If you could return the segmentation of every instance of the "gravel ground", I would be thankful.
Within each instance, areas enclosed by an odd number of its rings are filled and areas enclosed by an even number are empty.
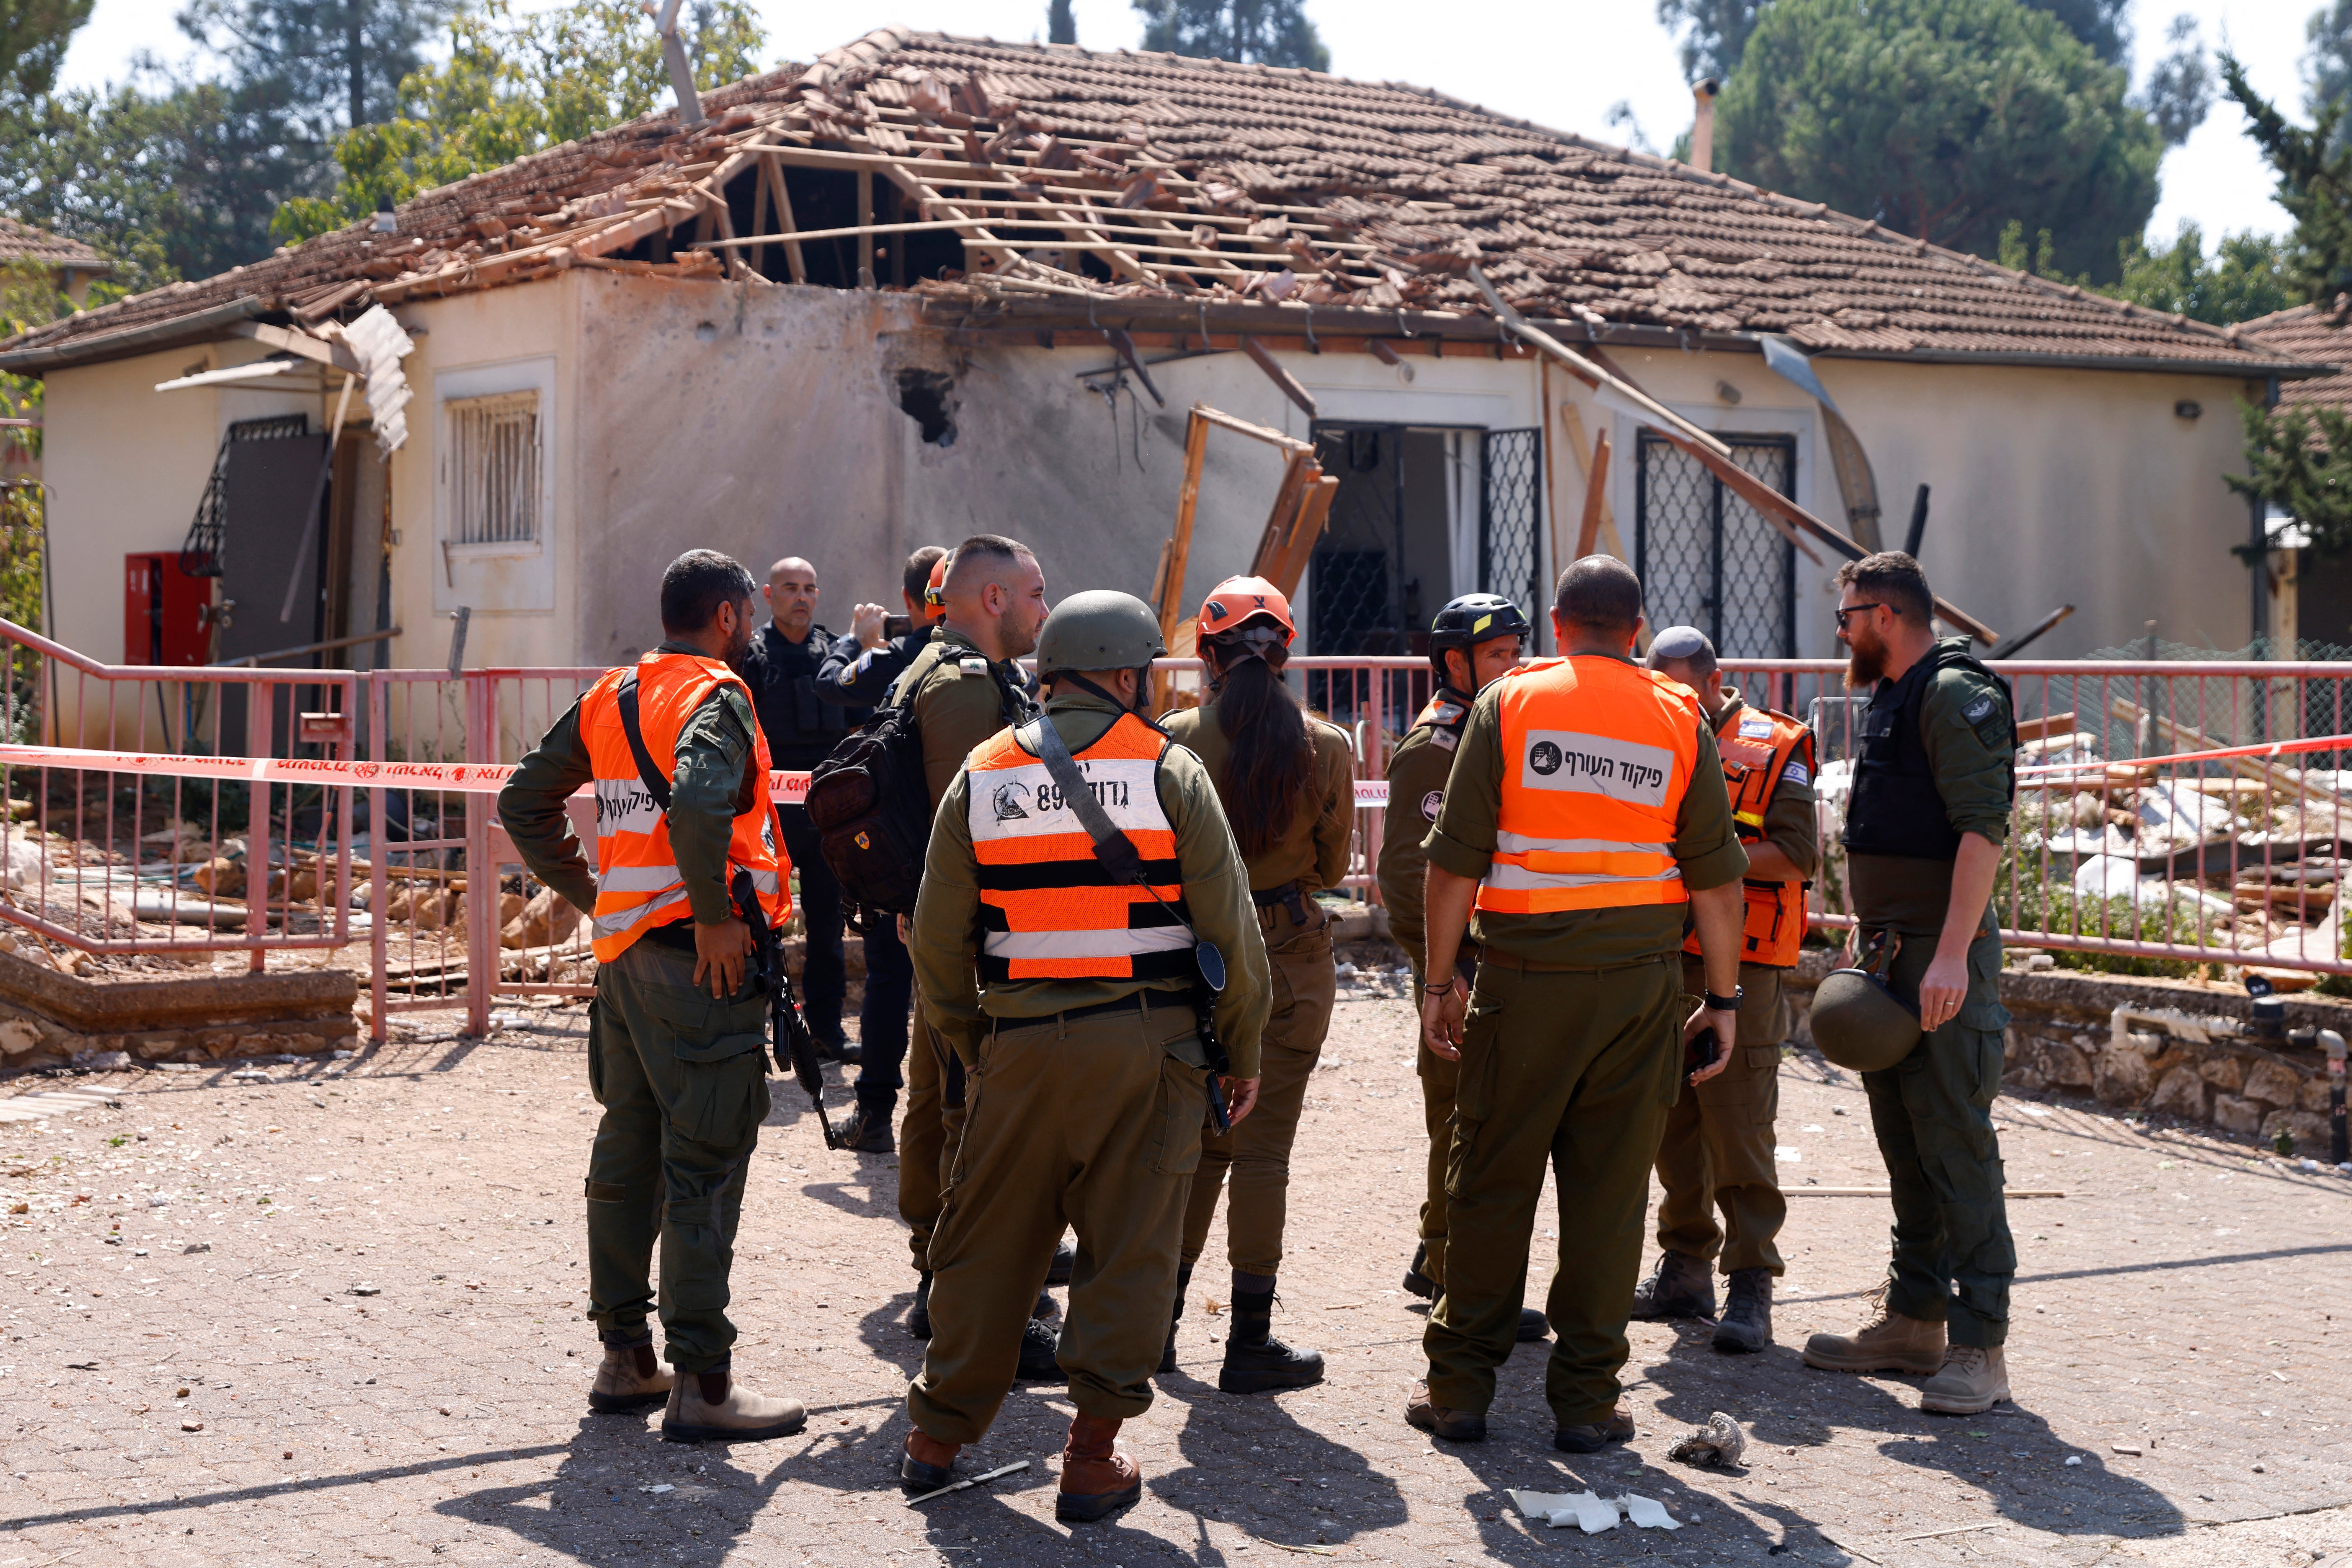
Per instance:
[[[1071,1530],[1052,1521],[1053,1472],[1069,1408],[1055,1388],[1020,1389],[969,1468],[1029,1459],[1026,1473],[909,1510],[893,1485],[905,1384],[921,1349],[899,1326],[914,1284],[895,1209],[896,1160],[824,1152],[799,1090],[786,1085],[753,1164],[737,1275],[741,1374],[810,1403],[807,1432],[771,1445],[667,1446],[654,1417],[592,1417],[583,1399],[597,1348],[583,1321],[580,1184],[592,1122],[577,1008],[513,1008],[488,1041],[459,1037],[459,1015],[407,1015],[394,1044],[349,1063],[14,1080],[0,1096],[100,1090],[117,1099],[0,1127],[0,1563],[650,1563],[1265,1564],[1307,1555],[1402,1563],[1659,1560],[1680,1563],[2302,1564],[2352,1545],[2352,1184],[2210,1136],[2147,1131],[2083,1106],[2004,1099],[1998,1107],[2012,1186],[2065,1192],[2011,1207],[2021,1260],[2010,1363],[2018,1402],[1975,1419],[1919,1415],[1912,1380],[1814,1373],[1790,1349],[1813,1329],[1850,1327],[1883,1265],[1884,1200],[1803,1195],[1792,1201],[1773,1352],[1737,1360],[1714,1353],[1700,1325],[1634,1325],[1628,1382],[1641,1435],[1630,1448],[1582,1462],[1550,1452],[1539,1344],[1513,1356],[1484,1447],[1442,1447],[1402,1424],[1403,1391],[1417,1373],[1421,1304],[1402,1291],[1423,1151],[1404,1002],[1342,1001],[1301,1134],[1278,1331],[1328,1356],[1328,1382],[1285,1396],[1230,1397],[1214,1390],[1221,1282],[1204,1269],[1182,1328],[1183,1368],[1125,1438],[1147,1473],[1145,1501],[1109,1524]],[[1857,1083],[1812,1058],[1785,1065],[1779,1137],[1790,1188],[1883,1183]],[[1587,1534],[1520,1520],[1508,1488],[1661,1500],[1685,1528]],[[1719,1408],[1750,1428],[1745,1468],[1705,1473],[1665,1459],[1671,1438]]]

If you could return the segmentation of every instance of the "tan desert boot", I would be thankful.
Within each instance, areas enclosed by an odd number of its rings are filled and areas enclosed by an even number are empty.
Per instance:
[[[1921,1386],[1922,1411],[1956,1415],[1977,1415],[2011,1397],[2003,1347],[1977,1347],[1954,1344],[1948,1348],[1940,1371]]]
[[[1801,1356],[1806,1364],[1820,1369],[1863,1373],[1890,1371],[1934,1374],[1945,1364],[1946,1324],[1913,1319],[1893,1312],[1886,1305],[1886,1288],[1883,1285],[1870,1297],[1871,1315],[1852,1336],[1819,1332],[1810,1337]]]
[[[1082,1413],[1074,1415],[1063,1458],[1055,1512],[1057,1520],[1072,1522],[1096,1521],[1140,1500],[1140,1467],[1117,1448],[1116,1438],[1121,1420],[1091,1416]]]
[[[758,1441],[792,1435],[803,1428],[807,1413],[798,1400],[760,1395],[735,1383],[728,1367],[677,1376],[662,1425],[663,1436],[673,1441]]]
[[[590,1394],[592,1410],[601,1413],[628,1413],[664,1402],[669,1396],[673,1384],[673,1373],[659,1362],[649,1341],[631,1345],[604,1344],[603,1359]]]

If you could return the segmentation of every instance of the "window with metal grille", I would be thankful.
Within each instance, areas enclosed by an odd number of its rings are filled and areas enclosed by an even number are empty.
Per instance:
[[[450,542],[459,545],[536,543],[540,538],[541,448],[538,391],[532,390],[448,401],[446,405],[449,436],[448,456],[452,501]]]
[[[1639,438],[1636,473],[1635,567],[1643,585],[1646,614],[1654,628],[1689,624],[1706,633],[1723,658],[1795,657],[1795,549],[1773,526],[1693,458],[1646,431]],[[1784,495],[1794,495],[1796,443],[1790,436],[1723,434],[1735,463]]]

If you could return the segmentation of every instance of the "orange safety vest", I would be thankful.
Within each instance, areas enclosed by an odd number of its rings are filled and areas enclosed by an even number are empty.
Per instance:
[[[1694,774],[1701,713],[1689,690],[1662,675],[1603,656],[1575,656],[1539,661],[1504,675],[1498,710],[1503,765],[1495,855],[1475,900],[1479,910],[1515,913],[1682,903],[1688,898],[1672,847],[1679,808]]]
[[[1742,706],[1731,733],[1718,733],[1718,747],[1738,836],[1746,843],[1762,838],[1766,816],[1781,781],[1810,782],[1815,771],[1814,738],[1809,728],[1792,717],[1765,709]],[[1806,925],[1803,882],[1746,880],[1742,962],[1788,968],[1797,963]],[[1700,952],[1696,931],[1685,942],[1684,951],[1695,954]]]
[[[1074,758],[1111,822],[1135,844],[1152,890],[1114,881],[1094,855],[1091,840],[1040,760],[1022,746],[1013,729],[1005,729],[973,751],[967,761],[968,813],[976,858],[982,933],[980,972],[988,984],[1034,980],[1191,978],[1195,969],[1173,827],[1160,802],[1158,781],[1168,737],[1130,712]]]
[[[692,917],[688,894],[671,848],[668,823],[644,784],[620,716],[616,692],[629,667],[607,671],[581,700],[581,729],[590,752],[597,814],[597,895],[593,920],[593,949],[599,963],[611,963],[647,931]],[[653,652],[636,663],[640,727],[646,748],[666,777],[674,779],[677,737],[689,718],[723,684],[745,689],[743,683],[723,662],[690,654]],[[734,820],[728,858],[729,882],[738,869],[748,871],[772,931],[790,917],[789,860],[779,844],[766,785],[772,762],[763,738],[755,729],[752,738],[759,786],[753,805]]]

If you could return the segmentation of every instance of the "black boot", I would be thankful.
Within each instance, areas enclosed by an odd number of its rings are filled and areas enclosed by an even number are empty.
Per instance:
[[[1261,1293],[1237,1293],[1230,1310],[1231,1324],[1218,1387],[1228,1394],[1247,1394],[1307,1386],[1322,1380],[1325,1363],[1318,1352],[1292,1348],[1271,1335],[1270,1321],[1275,1295],[1271,1290]]]
[[[914,1301],[906,1321],[906,1327],[912,1337],[926,1341],[933,1337],[929,1305],[933,1279],[932,1272],[921,1271]]]
[[[1048,1286],[1066,1286],[1070,1283],[1075,1264],[1076,1249],[1073,1242],[1066,1238],[1057,1245],[1045,1281]]]
[[[1172,1373],[1177,1370],[1176,1347],[1177,1327],[1183,1315],[1184,1301],[1192,1270],[1192,1265],[1180,1265],[1174,1302],[1165,1347],[1158,1371],[1162,1374]]]
[[[1053,1328],[1033,1319],[1025,1324],[1015,1377],[1022,1381],[1058,1383],[1066,1381],[1066,1374],[1059,1365],[1057,1356],[1058,1335]]]
[[[1412,1294],[1425,1300],[1434,1300],[1439,1288],[1433,1279],[1424,1272],[1428,1249],[1426,1241],[1418,1244],[1411,1265],[1402,1281],[1402,1288]]]
[[[1679,1318],[1711,1318],[1715,1311],[1713,1273],[1708,1261],[1668,1249],[1662,1252],[1650,1275],[1636,1285],[1630,1317],[1645,1321]]]
[[[1773,1344],[1771,1326],[1772,1274],[1767,1267],[1734,1270],[1729,1276],[1724,1312],[1713,1339],[1714,1349],[1732,1352],[1758,1352]]]

